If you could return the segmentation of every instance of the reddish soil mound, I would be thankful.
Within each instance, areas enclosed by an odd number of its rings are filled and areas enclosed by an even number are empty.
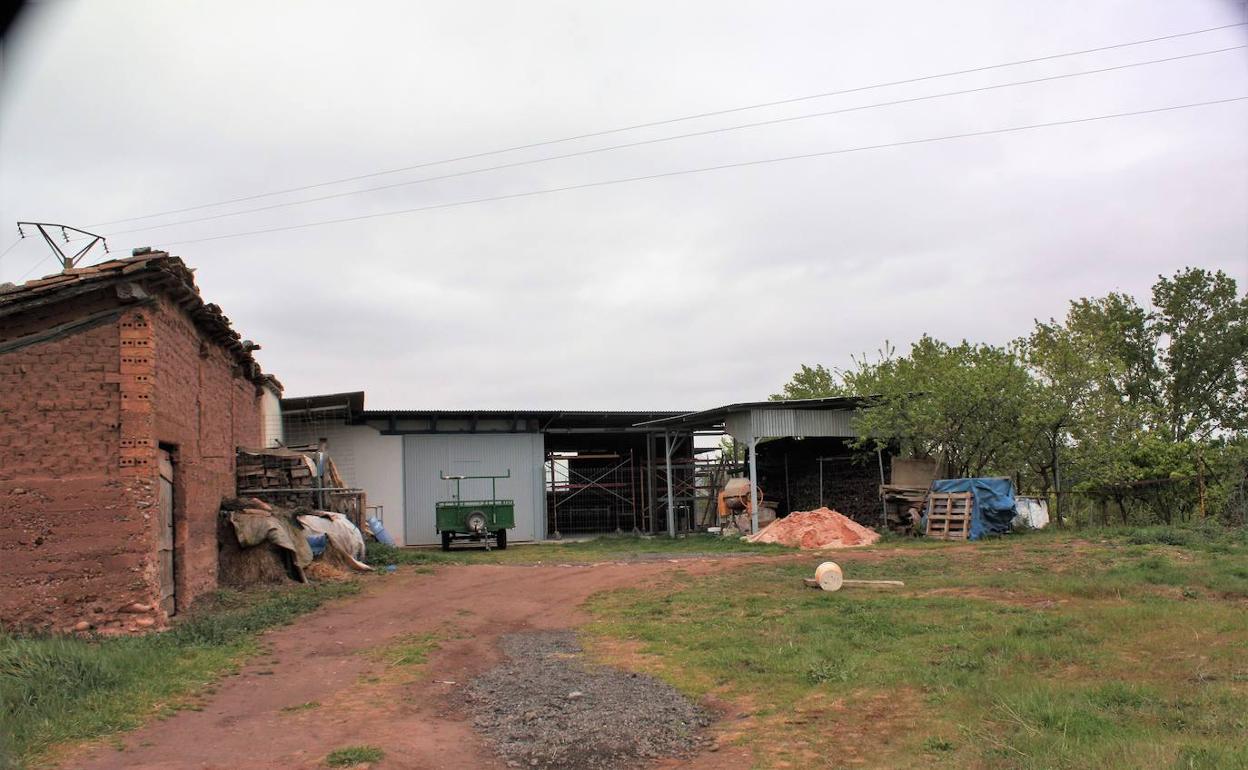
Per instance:
[[[748,538],[750,542],[774,543],[806,549],[840,548],[868,545],[879,541],[880,535],[872,529],[863,526],[836,511],[824,507],[808,512],[794,512],[774,522]]]

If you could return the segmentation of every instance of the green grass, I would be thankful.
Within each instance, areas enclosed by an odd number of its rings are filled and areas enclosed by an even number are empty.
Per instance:
[[[373,566],[400,565],[545,563],[580,563],[609,560],[636,560],[669,556],[709,555],[713,556],[749,553],[773,554],[791,552],[791,549],[771,544],[752,544],[733,538],[696,534],[674,538],[665,536],[643,537],[628,535],[598,537],[591,540],[513,546],[505,550],[459,547],[449,553],[433,548],[404,548],[387,546],[373,542],[368,543],[366,561]]]
[[[742,740],[754,747],[758,766],[808,766],[817,757],[848,757],[860,747],[863,766],[1025,768],[1248,767],[1248,546],[1230,538],[1194,536],[1182,545],[1137,531],[1096,533],[1095,542],[1063,533],[1038,533],[958,547],[928,543],[886,543],[868,552],[752,564],[659,591],[639,589],[598,595],[591,600],[592,632],[603,657],[631,649],[641,665],[688,692],[745,702],[761,728],[748,728]],[[799,583],[826,557],[839,560],[849,578],[901,578],[903,590],[848,588],[833,594],[807,589]]]
[[[151,715],[166,716],[185,708],[203,708],[194,696],[257,650],[256,637],[262,630],[289,622],[330,599],[359,591],[353,582],[292,587],[288,589],[247,592],[222,591],[179,620],[171,631],[146,636],[86,639],[77,637],[0,635],[0,767],[20,767],[59,743],[93,739],[135,728]]]
[[[325,763],[331,767],[348,767],[360,764],[369,764],[381,761],[386,754],[383,750],[374,746],[361,745],[345,747],[331,752],[326,758]]]
[[[413,633],[400,635],[383,646],[369,650],[370,656],[393,667],[402,667],[423,665],[431,653],[438,649],[442,637],[436,633]]]

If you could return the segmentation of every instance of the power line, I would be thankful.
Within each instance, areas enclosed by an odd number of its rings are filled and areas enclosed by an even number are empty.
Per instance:
[[[19,237],[2,252],[0,252],[0,260],[15,248],[23,239],[22,237]]]
[[[254,235],[291,231],[312,227],[353,222],[399,215],[564,192],[702,173],[875,150],[1010,133],[1045,128],[1161,113],[1183,109],[1216,105],[1248,100],[1248,95],[1228,98],[1065,120],[954,134],[771,158],[577,184],[396,210],[204,237],[164,243],[161,248]]]
[[[752,128],[761,127],[878,108],[983,92],[1005,88],[1048,82],[1181,60],[1245,49],[1248,44],[1192,53],[1090,70],[998,84],[858,106],[717,128],[671,136],[642,140],[445,174],[258,207],[112,232],[110,237],[273,210],[460,177],[637,147]]]
[[[23,275],[19,277],[18,282],[22,282],[30,275],[34,272],[37,267],[51,257],[51,253],[45,253],[44,255],[37,259]]]
[[[1245,26],[1248,22],[1240,22],[1156,37],[1030,58],[831,91],[692,114],[513,146],[325,181],[305,185],[131,217],[117,219],[91,224],[86,227],[99,227],[248,201],[446,164],[557,144],[698,119],[846,94],[887,87],[917,83],[935,79],[988,71],[1002,68],[1124,48]]]

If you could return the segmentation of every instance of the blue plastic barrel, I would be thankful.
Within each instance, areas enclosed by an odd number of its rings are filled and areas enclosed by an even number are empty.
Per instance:
[[[324,552],[327,546],[328,536],[325,534],[310,534],[305,536],[312,551],[314,557],[319,556]]]
[[[370,517],[367,521],[369,527],[377,541],[388,546],[395,546],[395,541],[389,534],[384,527],[380,519],[376,517]]]

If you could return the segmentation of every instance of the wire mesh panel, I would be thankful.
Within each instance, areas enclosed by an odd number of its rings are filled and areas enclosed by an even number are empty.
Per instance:
[[[283,415],[283,431],[287,447],[312,449],[318,447],[324,440],[324,448],[333,458],[340,474],[350,483],[354,483],[357,477],[353,443],[348,438],[348,433],[352,428],[344,423],[349,413],[341,409],[315,411],[299,411]]]

